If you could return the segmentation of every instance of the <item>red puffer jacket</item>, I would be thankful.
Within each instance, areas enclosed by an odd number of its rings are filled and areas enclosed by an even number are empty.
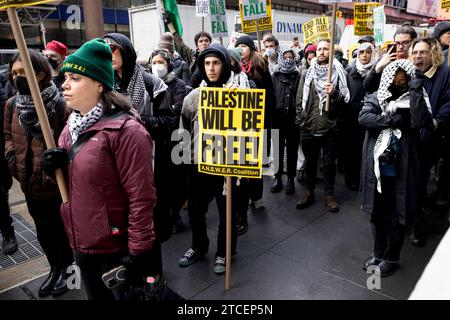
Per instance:
[[[102,119],[85,131],[99,131],[91,137],[70,162],[68,170],[68,179],[70,202],[62,205],[61,210],[62,217],[71,246],[75,251],[87,254],[104,254],[122,252],[137,254],[148,252],[152,247],[155,237],[153,218],[153,211],[156,201],[152,163],[152,140],[144,127],[137,121],[126,114],[110,119]],[[68,124],[64,129],[59,139],[59,146],[69,151],[72,145]]]

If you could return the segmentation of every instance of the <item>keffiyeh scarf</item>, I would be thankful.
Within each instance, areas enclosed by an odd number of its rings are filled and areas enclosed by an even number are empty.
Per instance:
[[[315,87],[320,100],[319,106],[320,114],[321,116],[322,114],[323,107],[326,100],[325,86],[328,81],[328,63],[320,66],[317,62],[317,58],[315,58],[311,61],[311,65],[306,74],[306,76],[303,91],[303,97],[302,104],[303,110],[306,110],[308,100],[310,91],[311,84],[314,80]],[[344,100],[347,104],[350,99],[350,93],[347,84],[345,72],[341,64],[338,60],[334,58],[333,66],[332,79],[331,81],[336,89],[344,96]]]
[[[369,72],[376,61],[375,56],[375,50],[374,46],[370,43],[363,43],[359,46],[358,51],[358,57],[356,60],[356,68],[359,74],[364,78]],[[366,64],[362,64],[359,59],[359,54],[363,51],[368,50],[369,48],[372,52],[372,54],[370,62]]]
[[[17,94],[15,104],[18,114],[19,121],[22,127],[29,131],[34,137],[38,137],[42,136],[42,132],[36,110],[34,101],[31,95],[23,95]],[[45,109],[48,119],[51,119],[55,113],[55,107],[60,96],[59,91],[52,81],[50,86],[44,89],[40,92],[44,105]]]
[[[277,64],[275,65],[273,69],[273,73],[285,73],[285,74],[294,72],[297,68],[295,60],[287,59],[284,58],[284,54],[287,52],[291,52],[294,56],[295,58],[295,52],[291,49],[284,49],[279,53],[278,58]]]
[[[380,87],[377,93],[377,98],[383,115],[394,115],[398,109],[410,109],[410,95],[409,91],[404,94],[395,100],[394,100],[388,102],[388,99],[393,96],[389,89],[399,68],[404,70],[410,78],[415,78],[415,67],[411,61],[400,59],[389,64],[384,70],[381,77]],[[379,166],[379,158],[389,145],[393,134],[399,141],[402,135],[401,130],[389,128],[381,131],[374,146],[374,171],[377,182],[377,191],[382,194],[381,183],[381,172]],[[428,109],[431,114],[431,105],[425,89],[423,89],[424,97]]]
[[[130,98],[133,106],[137,111],[142,107],[145,101],[145,97],[147,93],[144,81],[143,72],[146,72],[142,66],[136,64],[134,70],[133,74],[128,85],[127,90],[124,94],[128,95]],[[120,83],[115,83],[115,89],[120,92]]]
[[[72,145],[76,142],[80,134],[97,122],[104,114],[102,105],[99,101],[96,106],[83,116],[77,111],[73,111],[69,117],[68,121],[69,125],[69,130],[72,140]]]

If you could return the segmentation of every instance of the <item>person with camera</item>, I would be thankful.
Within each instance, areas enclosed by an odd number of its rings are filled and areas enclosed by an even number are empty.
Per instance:
[[[394,273],[399,266],[400,254],[405,234],[405,225],[420,209],[420,195],[421,165],[420,130],[429,126],[432,122],[431,109],[428,97],[424,89],[424,83],[423,74],[416,72],[413,64],[409,60],[400,59],[391,63],[383,70],[379,90],[366,98],[362,109],[359,115],[359,123],[367,129],[363,150],[363,159],[361,175],[362,179],[362,210],[370,215],[374,238],[373,254],[363,262],[363,267],[366,271],[370,266],[376,266],[382,278]]]
[[[146,129],[131,111],[132,106],[128,98],[114,91],[114,73],[112,63],[112,53],[109,45],[103,39],[97,38],[87,42],[73,54],[67,57],[62,69],[66,80],[63,85],[67,106],[74,110],[71,115],[59,139],[59,147],[45,151],[42,156],[43,169],[53,177],[56,168],[61,168],[66,174],[70,201],[61,205],[61,214],[68,237],[75,256],[75,260],[81,271],[82,283],[90,300],[95,299],[107,300],[122,299],[129,288],[143,285],[145,277],[150,275],[153,267],[153,256],[151,251],[155,242],[155,233],[153,215],[156,198],[152,162],[142,152],[152,154],[152,140]],[[102,275],[121,265],[127,269],[127,281],[125,286],[120,286],[111,292],[102,281]]]

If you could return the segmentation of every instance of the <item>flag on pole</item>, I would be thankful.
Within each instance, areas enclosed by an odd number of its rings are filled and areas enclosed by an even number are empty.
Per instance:
[[[181,36],[183,35],[183,29],[177,6],[176,0],[162,0],[163,2],[164,8],[166,13],[168,14],[169,18],[178,34]]]

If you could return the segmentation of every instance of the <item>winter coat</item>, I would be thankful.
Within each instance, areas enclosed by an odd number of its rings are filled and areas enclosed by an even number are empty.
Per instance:
[[[127,113],[115,118],[103,118],[83,132],[98,131],[85,143],[70,163],[68,167],[68,186],[70,202],[61,204],[61,214],[71,247],[78,252],[88,254],[104,254],[129,252],[135,254],[148,252],[152,248],[155,237],[153,218],[153,209],[156,201],[152,163],[147,155],[143,157],[143,153],[152,154],[152,140],[143,126]],[[59,138],[59,146],[69,152],[72,146],[72,139],[67,125]]]
[[[173,71],[178,79],[182,80],[186,83],[188,82],[191,76],[187,63],[183,60],[181,58],[177,53],[174,57],[174,66]]]
[[[12,183],[12,178],[9,169],[8,164],[5,158],[5,144],[3,127],[4,117],[4,109],[6,101],[6,91],[4,91],[1,82],[0,84],[0,187],[3,187],[6,192],[11,187]]]
[[[276,129],[280,129],[287,121],[294,123],[295,122],[296,112],[295,108],[297,89],[299,84],[300,78],[300,72],[296,70],[288,74],[279,72],[273,74],[272,77],[274,89],[275,94],[277,98],[276,101],[276,106],[273,117],[272,121],[273,125],[272,127]]]
[[[41,165],[41,153],[47,149],[43,137],[38,138],[30,136],[27,131],[20,125],[18,112],[13,103],[16,97],[12,97],[7,102],[5,107],[4,118],[5,150],[5,155],[10,171],[14,178],[19,181],[23,193],[31,196],[36,199],[46,199],[59,196],[59,192],[57,187],[43,171]],[[55,116],[49,119],[50,126],[53,131],[53,137],[56,142],[65,125],[69,112],[65,107],[65,101],[61,95],[55,107]]]
[[[407,217],[415,215],[420,210],[420,200],[421,196],[420,189],[421,165],[420,160],[421,156],[420,141],[420,137],[419,133],[420,129],[429,125],[431,121],[431,114],[428,112],[422,92],[410,90],[411,96],[410,103],[411,109],[404,109],[393,115],[383,115],[378,101],[376,93],[370,95],[365,99],[363,108],[359,115],[359,123],[367,129],[363,149],[363,156],[361,171],[362,211],[373,215],[374,205],[374,199],[377,186],[377,181],[374,171],[374,150],[375,144],[380,133],[383,129],[394,128],[400,128],[402,135],[399,141],[400,145],[398,157],[399,164],[397,176],[395,179],[396,197],[396,219],[400,224],[405,225]]]
[[[324,135],[328,132],[338,130],[341,113],[342,113],[344,97],[340,92],[338,87],[336,88],[331,96],[330,107],[330,111],[328,112],[323,108],[322,116],[320,113],[319,105],[320,99],[315,88],[314,81],[311,82],[309,95],[306,110],[303,110],[302,104],[303,96],[303,89],[306,77],[306,72],[301,77],[297,92],[296,103],[296,119],[295,123],[303,130],[313,135]]]
[[[192,74],[189,81],[188,80],[187,84],[194,89],[199,87],[201,82],[202,82],[203,78],[201,73],[200,72],[198,68],[192,73]]]
[[[176,115],[176,117],[174,129],[178,128],[180,117],[184,99],[188,93],[187,91],[186,83],[182,80],[176,78],[171,81],[166,83],[168,85],[167,94],[168,98],[170,102]]]
[[[176,32],[174,34],[173,32],[175,48],[177,52],[181,57],[188,65],[189,71],[192,76],[197,68],[197,64],[196,61],[198,57],[200,51],[191,49],[190,47],[185,44],[181,36]]]

